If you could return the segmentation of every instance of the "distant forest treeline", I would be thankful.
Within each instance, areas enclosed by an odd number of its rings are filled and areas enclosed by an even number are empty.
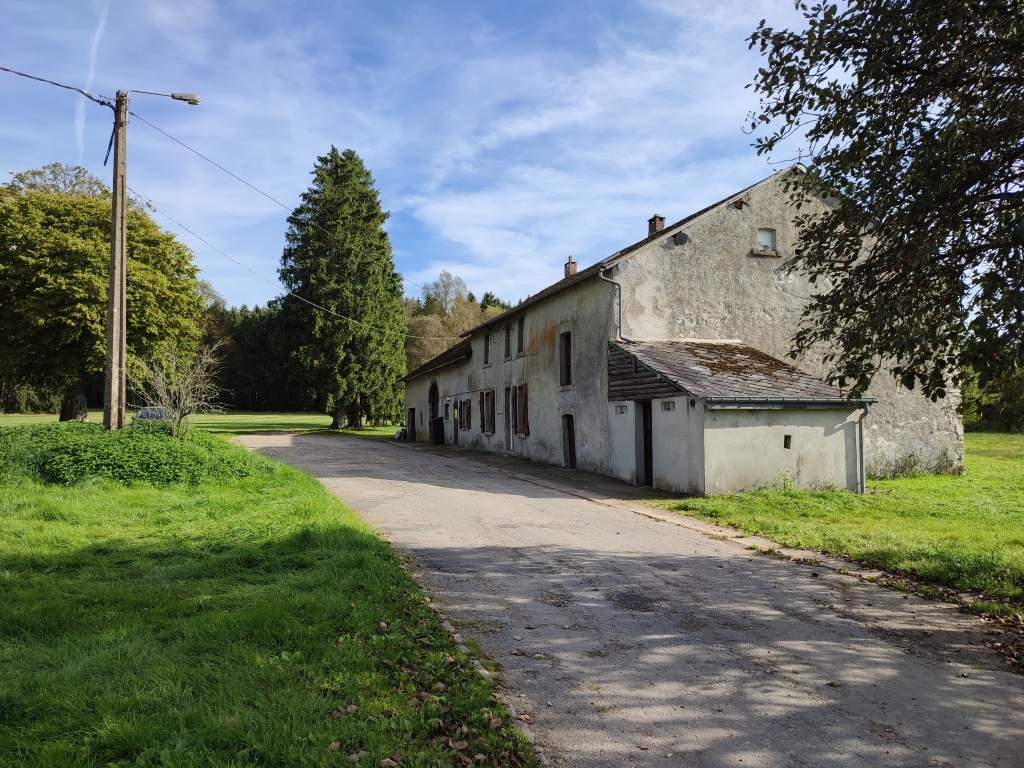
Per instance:
[[[316,410],[302,382],[288,364],[288,345],[281,337],[280,321],[281,301],[277,299],[261,307],[229,307],[209,283],[199,284],[207,304],[203,344],[220,344],[219,353],[223,361],[219,376],[223,403],[230,408],[255,411],[289,411]],[[438,279],[425,286],[421,298],[406,300],[404,307],[405,321],[408,334],[405,347],[407,371],[413,370],[456,343],[461,333],[509,309],[511,305],[488,292],[478,301],[461,278],[443,270]]]

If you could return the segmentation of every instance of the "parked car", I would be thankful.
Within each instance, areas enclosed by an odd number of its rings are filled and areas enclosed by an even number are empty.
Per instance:
[[[169,417],[164,409],[156,407],[147,407],[139,410],[133,419],[132,426],[143,424],[153,421],[166,421]]]

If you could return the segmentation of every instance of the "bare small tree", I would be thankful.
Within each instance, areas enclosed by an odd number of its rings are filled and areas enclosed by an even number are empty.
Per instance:
[[[140,364],[134,386],[138,407],[160,409],[171,435],[182,440],[187,439],[192,427],[192,417],[197,413],[221,412],[223,408],[215,402],[221,392],[215,377],[221,361],[217,353],[221,343],[201,348],[195,355],[185,355],[173,347],[168,347],[162,355],[153,362]]]

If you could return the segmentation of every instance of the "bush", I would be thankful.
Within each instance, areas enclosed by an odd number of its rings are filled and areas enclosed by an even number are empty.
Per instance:
[[[197,431],[187,442],[171,437],[161,423],[109,432],[98,425],[63,422],[0,429],[0,480],[27,477],[49,483],[74,484],[90,477],[104,477],[125,484],[144,482],[155,484],[198,483],[207,480],[241,478],[270,471],[270,465],[259,456],[206,433]]]

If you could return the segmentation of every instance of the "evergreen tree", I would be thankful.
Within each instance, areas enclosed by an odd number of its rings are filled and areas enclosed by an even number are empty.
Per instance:
[[[382,227],[390,214],[382,211],[371,173],[353,150],[338,151],[333,145],[329,153],[316,159],[313,182],[290,217],[279,277],[292,294],[283,298],[279,340],[288,353],[295,381],[319,407],[334,418],[331,428],[360,427],[364,417],[376,422],[401,417],[402,402],[397,383],[405,373],[404,336],[401,278],[395,271],[389,237]],[[333,315],[310,305],[307,301],[331,311]]]

